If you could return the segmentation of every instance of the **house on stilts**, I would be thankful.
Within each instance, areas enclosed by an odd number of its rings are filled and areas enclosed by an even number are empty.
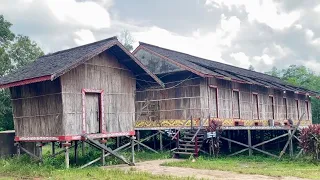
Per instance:
[[[16,135],[15,139],[19,150],[19,142],[27,141],[30,142],[61,142],[65,148],[67,167],[69,166],[69,159],[68,148],[73,141],[76,146],[78,141],[86,141],[90,144],[120,158],[126,162],[130,163],[111,149],[104,146],[105,138],[125,136],[135,136],[135,131],[134,127],[135,119],[135,93],[137,84],[144,86],[147,82],[158,83],[163,86],[162,82],[128,51],[124,47],[117,39],[116,36],[108,39],[42,56],[32,63],[15,71],[0,79],[0,88],[10,88],[13,110],[13,115],[15,131]]]
[[[219,138],[227,141],[231,150],[231,142],[246,148],[233,154],[237,154],[248,150],[251,156],[253,149],[269,155],[273,155],[258,148],[267,143],[290,135],[296,126],[303,127],[312,124],[312,120],[310,96],[317,96],[318,93],[304,88],[292,86],[273,76],[225,64],[197,57],[180,52],[145,43],[140,42],[140,45],[135,49],[133,53],[136,57],[165,83],[166,88],[161,88],[158,84],[150,82],[147,87],[137,89],[136,96],[136,108],[137,114],[135,128],[140,131],[147,130],[155,130],[176,129],[174,137],[178,144],[176,154],[193,154],[197,155],[200,150],[200,144],[204,142],[198,134],[200,129],[207,131],[206,137],[217,136],[215,133],[207,133],[214,125],[225,132]],[[269,132],[274,130],[282,131],[285,133],[267,141],[261,139],[260,144],[252,144],[252,133],[257,134],[257,132],[264,133]],[[232,137],[239,136],[239,130],[244,131],[246,136],[245,141],[236,141]],[[187,132],[188,136],[178,138],[179,132],[183,129],[188,129],[193,132]],[[196,132],[189,129],[198,129]],[[292,148],[292,139],[289,147]],[[198,142],[194,141],[199,138]],[[260,137],[264,137],[263,133]]]

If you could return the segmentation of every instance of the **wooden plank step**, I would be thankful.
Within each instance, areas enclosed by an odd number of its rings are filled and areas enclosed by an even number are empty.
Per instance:
[[[178,154],[189,155],[194,155],[196,153],[187,152],[183,152],[175,151],[174,154]]]
[[[195,149],[193,148],[183,148],[179,147],[177,150],[181,152],[181,151],[185,151],[183,152],[188,151],[195,151]]]
[[[195,147],[195,145],[193,144],[179,144],[179,146],[188,147]],[[200,147],[200,145],[197,146]]]
[[[191,137],[181,137],[181,139],[185,139],[192,140],[193,136]],[[205,138],[203,137],[198,137],[197,136],[198,140],[200,139],[203,140]]]

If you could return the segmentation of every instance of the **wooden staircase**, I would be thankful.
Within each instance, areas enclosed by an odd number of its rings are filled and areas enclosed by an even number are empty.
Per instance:
[[[190,156],[198,157],[199,152],[204,140],[205,136],[204,137],[205,133],[204,130],[189,129],[178,133],[180,134],[176,136],[177,146],[176,150],[174,152],[174,157],[179,158],[180,156],[181,155],[188,156],[192,157]]]

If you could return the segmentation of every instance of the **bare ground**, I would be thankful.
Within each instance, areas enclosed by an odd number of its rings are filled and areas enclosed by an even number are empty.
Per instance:
[[[180,161],[176,159],[167,159],[165,160],[158,160],[148,161],[137,163],[135,167],[125,165],[109,166],[104,168],[115,168],[127,171],[134,169],[135,170],[148,172],[155,175],[166,175],[182,177],[193,177],[197,179],[209,179],[220,180],[224,179],[233,180],[289,180],[307,180],[302,178],[292,177],[275,177],[260,175],[242,174],[234,172],[226,171],[214,170],[194,169],[192,168],[174,167],[161,166],[162,163],[174,161]]]

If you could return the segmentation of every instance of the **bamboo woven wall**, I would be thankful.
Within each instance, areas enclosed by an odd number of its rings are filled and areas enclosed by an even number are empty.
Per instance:
[[[208,78],[208,86],[202,86],[204,87],[208,87],[208,94],[204,94],[203,96],[207,96],[210,102],[210,116],[217,117],[215,112],[216,106],[215,99],[210,97],[210,94],[215,94],[214,88],[210,88],[209,86],[216,86],[218,90],[218,117],[224,119],[228,118],[251,120],[260,119],[258,120],[269,120],[267,119],[283,120],[287,119],[298,120],[298,114],[301,115],[306,112],[306,114],[303,118],[303,120],[310,121],[312,120],[311,115],[311,106],[310,99],[305,95],[300,95],[290,92],[283,93],[283,91],[273,89],[269,89],[265,87],[253,85],[246,84],[242,84],[225,80],[218,79],[214,78]],[[235,117],[237,107],[234,102],[235,98],[232,90],[239,91],[240,109],[240,118]],[[257,109],[255,103],[253,94],[257,94],[258,100],[258,107]],[[299,112],[297,111],[296,100],[299,100],[298,106]],[[255,112],[255,111],[259,110],[259,119],[258,117]],[[273,114],[272,111],[272,102],[271,97],[273,97]],[[287,102],[287,108],[285,108],[285,102],[284,97]],[[203,84],[206,84],[204,79]],[[205,93],[207,91],[201,91]]]
[[[16,136],[57,136],[63,134],[62,119],[62,104],[60,82],[59,78],[53,81],[47,81],[36,83],[20,86],[10,88],[13,108],[13,114]]]
[[[303,118],[303,125],[311,124],[311,106],[310,99],[305,95],[298,95],[291,92],[282,93],[283,91],[271,89],[265,87],[247,84],[242,84],[235,82],[220,79],[212,78],[207,79],[198,77],[190,80],[182,78],[174,83],[167,83],[173,80],[165,80],[167,89],[152,89],[137,91],[136,98],[136,107],[137,113],[136,128],[174,127],[181,126],[186,119],[191,117],[207,119],[207,117],[215,118],[223,121],[223,126],[234,126],[234,120],[246,121],[244,126],[253,126],[255,121],[262,122],[264,126],[268,126],[268,120],[271,119],[282,122],[287,119],[298,120],[298,115],[306,114]],[[296,100],[299,100],[299,112],[297,111]],[[284,96],[288,105],[284,106]],[[177,73],[174,77],[180,76]]]
[[[136,116],[137,122],[148,121],[157,124],[161,127],[160,120],[171,120],[173,124],[175,120],[184,120],[190,118],[191,114],[194,117],[201,117],[202,110],[201,109],[200,82],[201,78],[197,77],[181,80],[173,80],[166,82],[166,89],[156,88],[150,88],[146,90],[137,90],[136,95]]]
[[[92,59],[68,72],[61,77],[63,109],[64,113],[63,117],[63,121],[65,129],[65,133],[69,135],[78,134],[82,134],[82,102],[81,91],[83,88],[87,89],[104,90],[104,120],[105,118],[107,132],[126,132],[134,129],[133,125],[135,118],[134,94],[136,86],[136,82],[132,73],[124,65],[120,64],[116,58],[110,55],[106,52],[97,56]]]

